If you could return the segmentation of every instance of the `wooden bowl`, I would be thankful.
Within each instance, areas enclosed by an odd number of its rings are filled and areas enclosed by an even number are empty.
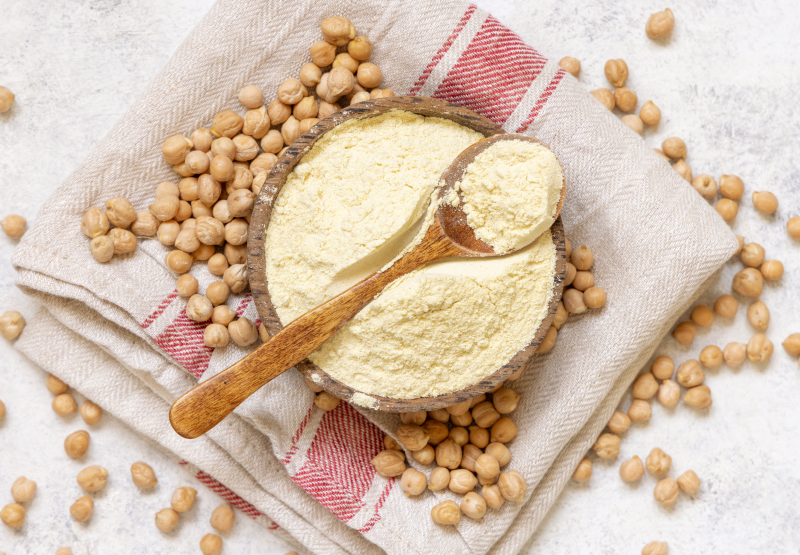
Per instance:
[[[360,103],[340,111],[321,121],[294,142],[280,158],[265,182],[256,202],[249,225],[248,252],[249,280],[256,307],[262,322],[270,335],[274,335],[283,328],[269,296],[264,256],[267,229],[271,217],[273,201],[278,195],[288,176],[303,157],[323,134],[342,122],[355,118],[374,117],[395,109],[451,120],[489,137],[504,132],[496,124],[472,111],[438,99],[423,97],[389,97]],[[551,228],[557,252],[556,271],[553,280],[553,294],[547,315],[539,327],[530,345],[519,351],[502,367],[476,384],[455,392],[437,396],[412,399],[399,399],[367,394],[378,402],[374,409],[393,412],[431,410],[446,407],[483,394],[497,386],[528,362],[550,327],[562,294],[566,268],[564,232],[560,217]],[[295,367],[309,379],[312,373],[320,377],[316,383],[329,393],[344,400],[350,400],[355,393],[361,393],[330,376],[307,359]]]

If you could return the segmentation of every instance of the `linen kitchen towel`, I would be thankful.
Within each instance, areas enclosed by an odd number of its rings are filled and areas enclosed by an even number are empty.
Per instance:
[[[735,237],[714,210],[633,132],[586,92],[578,82],[486,13],[471,5],[449,0],[347,1],[219,0],[132,108],[47,202],[15,253],[19,286],[43,304],[15,345],[30,358],[170,452],[194,474],[253,518],[295,541],[299,549],[316,553],[515,554],[533,533],[632,380],[668,329],[737,247]],[[455,494],[429,492],[409,500],[395,480],[378,477],[369,461],[382,447],[382,436],[397,429],[399,417],[341,403],[334,411],[321,412],[299,373],[292,369],[263,388],[209,434],[191,442],[176,435],[168,423],[169,404],[201,379],[216,374],[248,352],[235,345],[213,351],[203,346],[203,324],[191,321],[183,314],[186,303],[175,291],[176,276],[162,262],[168,249],[153,238],[140,240],[137,251],[102,265],[93,260],[79,222],[85,210],[116,196],[127,197],[139,211],[150,205],[156,184],[177,178],[162,158],[160,147],[166,137],[208,125],[217,111],[240,107],[236,94],[244,84],[259,84],[271,100],[279,84],[308,61],[308,46],[320,38],[319,22],[332,14],[346,16],[375,44],[372,60],[384,70],[384,85],[399,94],[434,96],[473,109],[511,132],[531,134],[548,143],[562,161],[568,186],[562,221],[573,245],[588,244],[597,257],[592,273],[609,295],[606,307],[569,317],[552,352],[535,356],[514,388],[523,396],[513,416],[520,430],[513,442],[511,467],[520,471],[529,486],[524,504],[507,503],[479,522],[464,518],[457,527],[435,526],[427,515],[433,505]],[[251,296],[237,295],[227,301],[237,313],[258,320]],[[214,279],[204,265],[195,264],[191,271],[205,288]]]

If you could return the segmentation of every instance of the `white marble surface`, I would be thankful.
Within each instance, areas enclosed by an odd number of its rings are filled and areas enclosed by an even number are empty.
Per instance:
[[[629,486],[618,479],[618,462],[595,461],[595,474],[588,484],[568,486],[525,551],[548,553],[636,553],[651,539],[667,540],[672,553],[797,553],[800,545],[796,516],[800,511],[800,449],[798,445],[800,368],[779,345],[790,332],[800,331],[800,243],[789,240],[783,226],[788,217],[800,214],[800,149],[796,139],[800,126],[799,5],[788,0],[739,3],[672,1],[678,24],[671,40],[655,43],[643,36],[644,20],[661,4],[566,0],[477,0],[480,4],[548,57],[576,56],[584,64],[581,79],[588,89],[606,86],[602,68],[606,58],[624,57],[631,70],[629,85],[643,101],[653,99],[665,114],[659,128],[646,131],[644,139],[655,147],[667,136],[678,135],[686,139],[694,173],[736,173],[744,179],[748,190],[733,230],[765,246],[769,257],[783,260],[787,273],[779,284],[768,284],[762,297],[773,313],[767,334],[777,346],[770,364],[706,372],[715,399],[712,409],[698,413],[683,405],[667,410],[655,403],[651,423],[634,426],[624,435],[619,461],[659,446],[673,457],[673,477],[692,467],[704,481],[696,500],[682,496],[674,509],[664,510],[651,499],[655,479],[646,476],[639,485]],[[0,214],[20,213],[32,221],[42,203],[121,116],[211,4],[213,0],[100,0],[60,3],[31,0],[0,0],[0,82],[18,94],[14,111],[0,116]],[[39,493],[29,507],[27,525],[18,533],[0,525],[0,550],[8,554],[52,554],[61,545],[70,545],[75,553],[197,553],[199,538],[211,530],[207,518],[220,499],[181,469],[175,461],[108,416],[91,432],[93,443],[83,463],[68,459],[61,448],[66,433],[85,427],[79,417],[60,420],[51,412],[42,370],[30,364],[6,342],[0,341],[0,394],[10,413],[0,428],[0,505],[10,502],[9,485],[21,473],[39,482]],[[697,356],[704,345],[747,340],[752,333],[742,308],[733,322],[717,321],[712,329],[700,331],[692,347],[681,347],[668,337],[657,351],[681,361]],[[84,464],[105,464],[111,473],[109,487],[96,500],[95,515],[87,525],[73,522],[68,507],[81,494],[73,477]],[[290,549],[278,538],[237,512],[237,525],[225,539],[225,552],[281,554]],[[173,534],[160,534],[152,524],[153,512],[167,505],[172,488],[178,485],[191,485],[200,491],[197,504]],[[15,243],[0,236],[0,310],[14,308],[31,315],[36,306],[14,288],[10,260]],[[142,494],[129,482],[128,466],[136,460],[148,460],[161,480],[154,492]],[[782,203],[776,217],[763,217],[753,211],[749,193],[763,188],[774,191]],[[728,289],[739,262],[731,262],[700,301],[708,303]]]

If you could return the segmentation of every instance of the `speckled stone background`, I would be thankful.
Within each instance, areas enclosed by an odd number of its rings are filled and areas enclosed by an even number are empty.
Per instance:
[[[594,460],[594,475],[588,484],[569,484],[525,553],[636,553],[651,539],[668,540],[671,554],[796,553],[800,550],[800,402],[800,367],[779,345],[790,332],[800,332],[800,243],[789,240],[783,225],[790,216],[800,215],[800,32],[800,7],[793,1],[730,2],[681,0],[669,3],[678,21],[671,39],[653,43],[642,32],[647,15],[664,7],[661,3],[563,0],[480,0],[476,1],[548,57],[574,56],[583,62],[581,81],[589,90],[606,85],[602,70],[605,59],[623,57],[630,67],[629,85],[643,102],[652,98],[664,112],[660,126],[645,131],[644,140],[656,147],[664,137],[679,135],[689,144],[688,161],[696,173],[741,175],[748,188],[733,229],[784,263],[787,273],[779,283],[766,285],[762,299],[773,312],[767,334],[777,347],[770,363],[707,371],[715,405],[699,413],[683,405],[668,410],[654,402],[652,421],[626,431],[618,461]],[[0,0],[0,83],[14,90],[18,100],[12,112],[0,115],[0,215],[18,213],[33,221],[40,206],[132,103],[211,4],[213,0],[97,0],[59,3],[36,0]],[[207,520],[220,499],[182,470],[174,460],[107,415],[92,431],[92,444],[84,462],[71,461],[63,452],[63,437],[84,426],[79,417],[60,419],[52,413],[42,371],[20,356],[8,342],[0,341],[0,396],[8,407],[8,416],[0,426],[0,505],[10,502],[9,485],[22,473],[38,482],[40,491],[29,507],[26,525],[18,533],[0,525],[0,550],[10,555],[54,553],[59,546],[71,546],[75,554],[197,553],[200,537],[211,530]],[[682,495],[673,509],[661,508],[651,497],[656,480],[646,475],[639,484],[627,485],[617,477],[619,462],[636,454],[643,458],[657,445],[673,457],[672,477],[691,467],[704,482],[695,500]],[[704,345],[747,341],[753,332],[745,318],[745,299],[736,318],[701,331],[690,348],[666,338],[656,354],[670,354],[678,363],[697,356]],[[81,493],[73,477],[81,467],[98,462],[110,470],[109,486],[97,497],[94,517],[86,525],[72,521],[68,508]],[[290,550],[280,539],[237,512],[237,525],[225,538],[225,553],[280,554]],[[190,484],[200,492],[197,503],[172,534],[160,534],[153,524],[154,511],[167,506],[173,487]],[[15,241],[0,236],[0,311],[13,308],[32,315],[37,306],[14,288],[10,261]],[[161,480],[153,492],[141,493],[130,482],[128,468],[136,459],[150,462]],[[750,193],[763,189],[774,191],[782,203],[776,216],[764,217],[753,211]],[[732,260],[700,301],[707,304],[729,290],[732,276],[742,265]]]

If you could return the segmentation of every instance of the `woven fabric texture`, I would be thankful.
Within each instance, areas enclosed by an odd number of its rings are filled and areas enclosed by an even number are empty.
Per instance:
[[[195,475],[251,517],[295,542],[299,549],[316,553],[515,554],[531,536],[629,385],[665,333],[738,246],[733,234],[709,205],[634,133],[590,96],[579,83],[483,11],[463,2],[406,0],[392,2],[335,0],[325,3],[244,0],[219,0],[133,107],[47,202],[15,254],[19,286],[43,303],[16,345],[23,353],[171,453]],[[214,375],[249,352],[234,345],[212,351],[202,344],[203,325],[189,320],[163,257],[169,250],[154,239],[140,240],[138,250],[101,266],[93,260],[79,225],[84,210],[117,196],[128,197],[139,211],[150,205],[156,184],[177,178],[160,154],[164,138],[208,125],[218,110],[240,109],[236,94],[244,84],[260,84],[271,100],[279,83],[308,61],[308,46],[319,38],[319,21],[330,15],[345,15],[376,45],[372,59],[384,72],[384,85],[399,94],[434,96],[471,108],[513,132],[532,134],[549,144],[564,165],[568,189],[562,219],[573,246],[587,244],[595,254],[594,279],[609,293],[606,307],[569,318],[552,352],[534,357],[521,379],[512,385],[523,397],[513,416],[520,432],[513,441],[511,466],[527,478],[528,496],[522,505],[507,503],[477,523],[465,517],[457,527],[434,526],[428,515],[433,504],[460,497],[445,491],[407,499],[396,480],[379,477],[368,461],[382,448],[382,436],[397,429],[400,417],[342,404],[332,412],[320,412],[298,372],[290,370],[263,388],[209,434],[191,442],[174,434],[166,417],[171,402],[201,379]],[[228,306],[254,321],[259,318],[249,295],[231,296]],[[201,263],[191,269],[203,289],[215,279]]]

